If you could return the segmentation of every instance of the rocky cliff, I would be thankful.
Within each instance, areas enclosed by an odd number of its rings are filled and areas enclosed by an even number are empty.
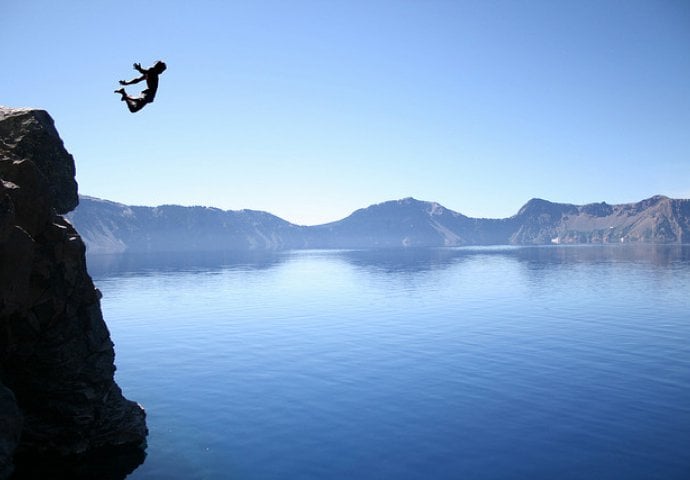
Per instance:
[[[100,308],[100,294],[87,273],[84,244],[75,229],[62,216],[78,204],[74,160],[64,147],[51,118],[44,110],[0,108],[0,478],[6,478],[11,473],[13,454],[33,459],[37,455],[58,457],[83,454],[106,447],[130,445],[143,446],[147,433],[144,411],[139,405],[124,398],[114,379],[114,348]]]
[[[554,203],[538,199],[531,200],[513,218],[517,228],[510,238],[511,244],[544,244],[548,243],[563,244],[630,243],[678,244],[690,242],[690,200],[674,199],[659,195],[636,203],[612,205],[603,202],[580,206]]]

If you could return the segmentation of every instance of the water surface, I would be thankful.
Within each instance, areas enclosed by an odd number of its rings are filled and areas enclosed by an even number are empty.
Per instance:
[[[688,479],[690,473],[690,247],[635,247],[488,248],[385,251],[310,251],[255,255],[214,255],[89,257],[89,269],[103,295],[102,307],[116,347],[117,380],[127,396],[146,406],[150,431],[147,460],[128,479]]]

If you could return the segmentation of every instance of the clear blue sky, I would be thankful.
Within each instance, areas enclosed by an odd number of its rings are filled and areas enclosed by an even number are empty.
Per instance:
[[[467,215],[496,218],[510,216],[532,197],[578,204],[600,201],[623,204],[657,194],[690,198],[690,2],[686,0],[626,1],[443,1],[423,0],[145,1],[140,2],[3,0],[0,4],[0,105],[43,107],[53,116],[68,150],[75,156],[80,193],[130,204],[153,205],[168,203],[265,210],[300,225],[339,220],[361,206],[409,196],[436,202]],[[132,62],[150,65],[158,58],[167,62],[156,101],[137,114],[129,113],[113,92],[119,79],[133,78]]]

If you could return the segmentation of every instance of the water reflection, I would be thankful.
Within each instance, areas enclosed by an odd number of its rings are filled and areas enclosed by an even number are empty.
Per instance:
[[[512,246],[386,249],[265,252],[199,252],[140,254],[91,255],[87,258],[89,272],[95,279],[122,275],[188,271],[192,272],[199,271],[208,272],[237,269],[246,270],[267,270],[281,265],[294,258],[318,254],[341,259],[358,268],[371,269],[385,273],[405,273],[426,272],[445,269],[469,259],[476,259],[480,256],[500,256],[516,260],[527,265],[542,269],[549,265],[595,264],[604,263],[641,263],[664,267],[676,264],[686,264],[690,262],[690,245],[587,245],[583,246]]]
[[[64,457],[29,454],[20,454],[15,457],[15,471],[11,480],[62,479],[91,480],[95,479],[104,480],[123,480],[143,464],[147,454],[143,449],[136,447],[113,447],[100,449],[85,455]]]
[[[154,272],[158,274],[162,272],[199,271],[209,272],[237,268],[245,270],[262,270],[272,268],[286,261],[286,254],[275,252],[166,252],[162,253],[133,253],[98,255],[87,255],[87,261],[89,273],[94,279],[131,274],[143,275]]]
[[[688,263],[690,259],[690,245],[581,245],[577,246],[553,246],[525,247],[517,249],[513,252],[519,260],[545,268],[543,266],[557,264],[561,265],[582,264],[615,263],[643,263],[665,267],[675,263]]]
[[[470,259],[475,260],[485,257],[490,258],[502,257],[542,268],[549,265],[595,264],[606,263],[638,263],[664,267],[677,263],[690,263],[690,245],[584,245],[582,246],[501,246],[479,247],[425,248],[361,250],[340,251],[335,254],[355,266],[389,273],[412,272],[423,272],[444,269]]]
[[[342,259],[359,268],[374,269],[386,273],[399,273],[422,272],[446,268],[463,256],[454,251],[446,249],[414,249],[392,249],[343,251],[339,255]]]

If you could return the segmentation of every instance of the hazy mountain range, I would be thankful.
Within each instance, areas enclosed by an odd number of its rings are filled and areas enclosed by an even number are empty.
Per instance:
[[[342,220],[317,226],[297,226],[267,212],[250,210],[226,211],[214,208],[167,205],[155,207],[131,206],[81,195],[79,207],[67,216],[80,233],[90,253],[149,252],[331,248],[375,248],[511,244],[515,245],[538,244],[633,243],[690,243],[690,200],[656,196],[636,203],[615,205],[596,203],[581,206],[555,203],[539,199],[530,200],[513,216],[503,219],[471,218],[443,207],[437,203],[409,198],[377,204],[356,211]]]

